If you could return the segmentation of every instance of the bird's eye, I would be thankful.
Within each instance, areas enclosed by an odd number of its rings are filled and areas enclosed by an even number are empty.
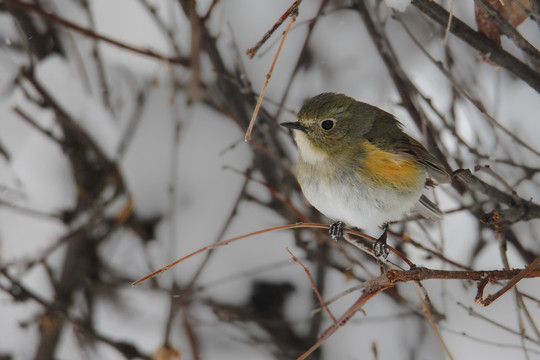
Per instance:
[[[328,120],[324,120],[321,124],[321,127],[325,130],[329,130],[333,128],[334,126],[334,120],[326,119]]]

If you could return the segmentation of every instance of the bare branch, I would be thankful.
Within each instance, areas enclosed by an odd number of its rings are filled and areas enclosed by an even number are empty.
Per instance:
[[[451,32],[471,46],[484,54],[494,63],[506,69],[528,84],[538,92],[540,92],[540,73],[534,70],[505,51],[499,46],[491,41],[484,35],[472,29],[456,17],[453,17],[450,28]],[[427,15],[431,19],[442,26],[446,26],[450,16],[448,12],[436,2],[427,0],[413,0],[412,4]]]

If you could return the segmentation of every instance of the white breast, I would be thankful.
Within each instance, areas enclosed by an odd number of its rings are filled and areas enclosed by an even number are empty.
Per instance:
[[[418,188],[407,194],[396,192],[390,188],[374,187],[362,181],[357,177],[352,177],[340,182],[334,179],[327,178],[318,182],[314,182],[302,176],[298,177],[305,196],[311,204],[327,217],[336,221],[342,221],[349,225],[363,229],[371,229],[390,221],[398,220],[414,206],[422,193],[423,184],[419,184]]]
[[[328,155],[319,149],[313,146],[309,140],[304,132],[296,130],[295,133],[295,139],[300,153],[303,159],[307,162],[311,164],[315,164],[327,159]]]

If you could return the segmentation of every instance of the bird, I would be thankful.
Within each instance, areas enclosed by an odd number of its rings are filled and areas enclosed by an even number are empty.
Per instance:
[[[424,217],[434,220],[442,218],[443,213],[436,204],[423,194],[424,188],[435,184],[449,182],[450,176],[443,164],[419,142],[404,132],[402,123],[391,114],[376,107],[340,93],[327,92],[315,96],[304,103],[297,115],[297,122],[280,123],[285,127],[292,130],[298,149],[297,178],[304,195],[317,210],[334,221],[329,229],[332,239],[337,240],[343,236],[343,223],[361,229],[377,225],[383,227],[383,232],[373,246],[373,252],[378,257],[388,255],[387,238],[388,223],[400,219],[413,208]]]

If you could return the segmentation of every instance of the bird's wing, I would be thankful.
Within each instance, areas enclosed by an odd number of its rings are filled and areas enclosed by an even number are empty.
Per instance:
[[[411,137],[405,134],[405,136],[396,143],[396,151],[425,166],[429,175],[435,179],[439,183],[448,183],[450,180],[450,176],[440,161],[428,152],[423,145]]]
[[[440,161],[428,152],[423,145],[407,135],[402,141],[398,142],[398,151],[409,156],[415,161],[425,166],[429,175],[435,179],[439,183],[446,183],[450,181],[450,176]],[[415,210],[423,217],[434,221],[442,219],[444,214],[437,205],[424,195],[422,195],[415,206]]]

